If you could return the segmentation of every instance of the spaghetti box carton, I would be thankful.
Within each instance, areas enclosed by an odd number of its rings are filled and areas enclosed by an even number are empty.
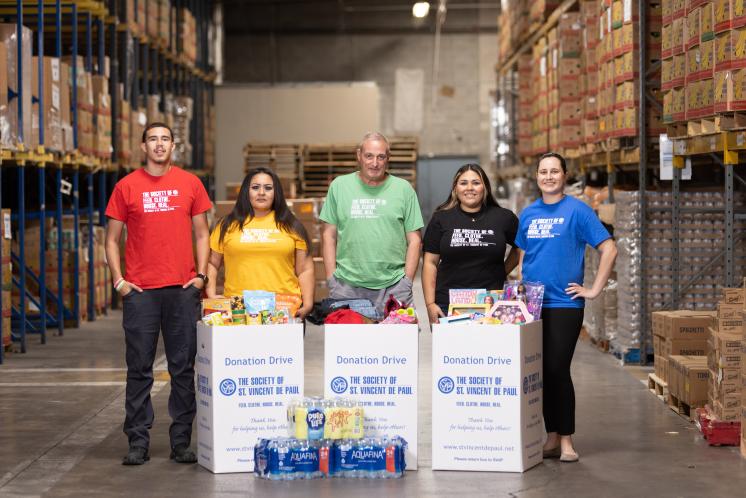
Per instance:
[[[680,311],[672,312],[664,317],[664,335],[669,339],[706,339],[708,334],[708,328],[711,324],[715,315],[714,312],[686,311]]]

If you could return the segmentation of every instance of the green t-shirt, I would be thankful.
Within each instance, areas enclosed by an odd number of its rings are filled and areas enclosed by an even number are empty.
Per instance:
[[[365,185],[356,172],[335,178],[331,184],[320,215],[321,220],[337,227],[336,269],[333,276],[353,286],[374,289],[384,289],[398,282],[405,274],[404,270],[407,247],[406,233],[420,230],[424,225],[416,193],[408,181],[389,175],[384,183],[375,187]]]

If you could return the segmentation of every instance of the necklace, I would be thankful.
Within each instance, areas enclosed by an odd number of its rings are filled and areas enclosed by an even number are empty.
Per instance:
[[[464,210],[463,211],[463,207],[458,209],[466,216],[472,220],[470,221],[474,223],[477,221],[483,216],[484,212],[483,208],[476,212],[468,212]]]

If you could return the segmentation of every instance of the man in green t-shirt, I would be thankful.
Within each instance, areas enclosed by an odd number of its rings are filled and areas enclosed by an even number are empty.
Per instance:
[[[361,169],[357,172],[337,177],[331,184],[319,218],[325,223],[322,235],[324,263],[331,299],[369,298],[379,311],[383,311],[385,303],[391,294],[404,303],[413,305],[412,282],[418,265],[421,246],[420,230],[424,225],[416,193],[408,182],[387,172],[390,153],[388,140],[381,133],[367,133],[358,147],[357,159]]]

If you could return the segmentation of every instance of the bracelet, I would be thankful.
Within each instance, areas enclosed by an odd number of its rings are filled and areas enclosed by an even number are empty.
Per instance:
[[[120,283],[121,282],[125,280],[123,279],[125,278],[121,277],[116,281],[115,281],[113,285],[116,290],[117,288]]]
[[[115,287],[115,289],[118,293],[120,290],[125,284],[126,283],[124,279],[121,279]]]

